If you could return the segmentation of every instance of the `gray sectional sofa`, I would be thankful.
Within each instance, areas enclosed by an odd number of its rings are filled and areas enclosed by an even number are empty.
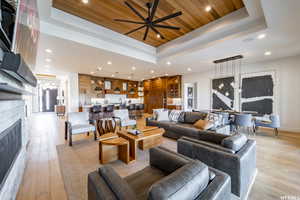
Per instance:
[[[166,121],[158,121],[152,117],[146,118],[146,125],[149,126],[157,126],[161,128],[164,128],[165,130],[164,136],[176,139],[178,139],[184,136],[197,139],[201,139],[202,134],[218,134],[229,135],[230,133],[230,125],[228,124],[223,124],[210,130],[203,131],[194,127],[193,124],[200,119],[205,119],[207,115],[207,113],[197,112],[183,112],[181,116],[179,117],[178,122]]]
[[[191,159],[163,148],[159,147],[150,149],[150,165],[142,170],[122,179],[109,165],[101,166],[98,171],[94,171],[88,175],[88,200],[112,200],[116,199],[127,200],[161,200],[170,199],[191,200],[195,199],[208,200],[226,200],[231,199],[231,181],[228,175],[218,170],[211,168],[199,161]]]
[[[206,138],[202,137],[201,140],[185,137],[180,138],[177,142],[177,151],[181,154],[189,157],[193,159],[197,159],[211,167],[222,171],[231,176],[232,184],[231,192],[241,199],[246,199],[248,194],[256,175],[256,141],[249,139],[247,139],[245,135],[239,134],[232,136],[227,136],[214,134]]]

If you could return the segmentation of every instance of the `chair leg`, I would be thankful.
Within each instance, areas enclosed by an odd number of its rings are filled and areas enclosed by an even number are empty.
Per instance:
[[[72,146],[72,135],[73,134],[69,133],[69,146]]]
[[[67,140],[68,134],[68,124],[69,123],[65,122],[65,140]]]
[[[94,134],[94,140],[97,140],[97,131],[95,129]]]
[[[278,136],[278,128],[275,128],[275,135]]]
[[[87,136],[89,136],[89,134],[91,133],[87,132]]]

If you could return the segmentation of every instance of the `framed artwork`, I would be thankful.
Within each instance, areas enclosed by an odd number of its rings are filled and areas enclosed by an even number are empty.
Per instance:
[[[122,87],[123,87],[123,91],[127,91],[127,83],[125,82],[123,82]]]
[[[231,77],[226,77],[222,78],[212,79],[212,109],[232,110],[233,110],[234,106],[234,99],[235,93],[234,95],[235,89],[235,80],[233,76]]]
[[[193,98],[193,87],[188,87],[188,98]]]
[[[271,71],[267,72],[251,73],[241,75],[241,83],[240,106],[240,111],[253,111],[257,112],[262,115],[269,115],[274,113],[275,89],[275,82],[274,84],[275,76],[275,71]]]
[[[111,81],[106,81],[104,82],[105,90],[111,90]]]

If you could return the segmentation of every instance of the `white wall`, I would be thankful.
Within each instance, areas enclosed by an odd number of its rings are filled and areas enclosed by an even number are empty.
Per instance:
[[[289,57],[282,59],[252,64],[246,64],[242,66],[242,73],[250,73],[275,70],[276,74],[275,87],[276,97],[275,104],[276,109],[275,112],[279,114],[281,118],[282,130],[284,130],[296,132],[300,132],[300,65],[300,54],[299,56]],[[183,83],[192,83],[197,82],[198,91],[197,95],[198,99],[198,109],[201,110],[211,109],[211,79],[214,78],[214,70],[202,73],[195,73],[188,75],[183,75]],[[234,108],[238,108],[237,104]]]
[[[66,91],[67,97],[67,108],[68,112],[78,112],[79,106],[79,96],[78,73],[69,73],[67,81],[67,93]]]

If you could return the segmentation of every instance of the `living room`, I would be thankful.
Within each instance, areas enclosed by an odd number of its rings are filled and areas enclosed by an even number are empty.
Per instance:
[[[298,25],[300,2],[293,0],[180,0],[79,0],[75,1],[67,0],[1,0],[0,53],[1,57],[0,72],[0,199],[32,200],[37,199],[103,200],[108,199],[191,199],[218,200],[299,199],[300,173],[299,169],[300,125],[300,90],[296,88],[300,83],[300,42]]]

